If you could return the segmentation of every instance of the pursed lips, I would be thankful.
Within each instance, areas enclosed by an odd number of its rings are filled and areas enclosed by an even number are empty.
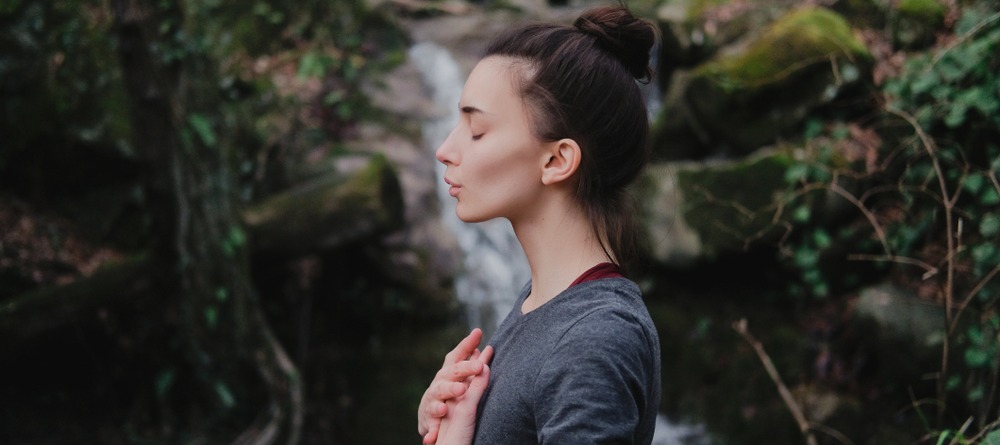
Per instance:
[[[449,195],[453,197],[457,196],[458,192],[461,187],[460,185],[455,184],[447,178],[445,178],[445,182],[450,186],[449,191]]]

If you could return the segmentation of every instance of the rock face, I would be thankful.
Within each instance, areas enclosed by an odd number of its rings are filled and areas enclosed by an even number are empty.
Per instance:
[[[639,199],[649,254],[657,261],[669,267],[687,267],[696,262],[742,251],[755,244],[766,241],[773,242],[783,229],[773,221],[776,199],[789,188],[785,180],[785,172],[792,159],[789,151],[776,149],[763,151],[745,160],[665,163],[651,166],[640,181]]]
[[[762,146],[774,143],[777,137],[799,125],[808,114],[819,107],[858,91],[870,76],[872,59],[866,47],[852,35],[851,28],[841,16],[825,8],[805,7],[793,11],[777,19],[743,47],[722,48],[715,57],[697,66],[686,75],[674,75],[654,139],[657,144],[655,151],[668,157],[677,150],[670,145],[676,140],[690,140],[690,135],[694,134],[707,151],[701,154],[706,157],[719,153],[730,155],[747,154]]]
[[[929,302],[889,283],[882,283],[861,290],[855,308],[858,316],[872,318],[887,334],[903,336],[911,339],[917,345],[927,348],[938,348],[944,340],[945,327],[943,314],[944,308],[940,305]]]
[[[394,171],[381,156],[359,157],[341,159],[340,174],[327,174],[302,184],[290,190],[257,203],[243,213],[254,242],[254,247],[261,250],[301,254],[319,249],[333,249],[345,243],[398,228],[403,224],[403,206],[399,183]]]

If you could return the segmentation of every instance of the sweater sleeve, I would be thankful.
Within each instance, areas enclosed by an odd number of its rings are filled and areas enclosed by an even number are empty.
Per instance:
[[[541,368],[535,383],[534,411],[540,444],[631,444],[644,440],[651,432],[637,431],[648,401],[649,387],[657,381],[651,374],[654,368],[647,334],[630,314],[604,307],[583,317],[565,333]]]

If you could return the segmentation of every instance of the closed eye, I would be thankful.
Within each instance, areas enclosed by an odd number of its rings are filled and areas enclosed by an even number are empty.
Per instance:
[[[481,139],[481,138],[485,135],[481,133],[481,134],[476,135],[472,135],[472,139],[473,141],[477,141]]]

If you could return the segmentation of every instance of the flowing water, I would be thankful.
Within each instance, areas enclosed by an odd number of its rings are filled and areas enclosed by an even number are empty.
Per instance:
[[[444,224],[456,237],[463,256],[463,269],[457,274],[455,287],[456,295],[465,308],[469,326],[483,328],[487,338],[512,307],[514,301],[530,275],[526,259],[508,221],[499,219],[477,224],[465,224],[455,216],[455,202],[448,192],[448,187],[443,180],[445,165],[437,163],[437,193],[442,204],[441,218]],[[409,58],[417,67],[439,113],[423,125],[423,141],[429,156],[446,137],[459,119],[458,102],[466,77],[448,50],[431,42],[422,42],[414,45],[409,52]],[[661,414],[657,420],[653,445],[711,445],[703,426],[674,423]],[[658,98],[654,81],[644,87],[647,97]],[[655,114],[659,101],[650,103],[650,113]]]

